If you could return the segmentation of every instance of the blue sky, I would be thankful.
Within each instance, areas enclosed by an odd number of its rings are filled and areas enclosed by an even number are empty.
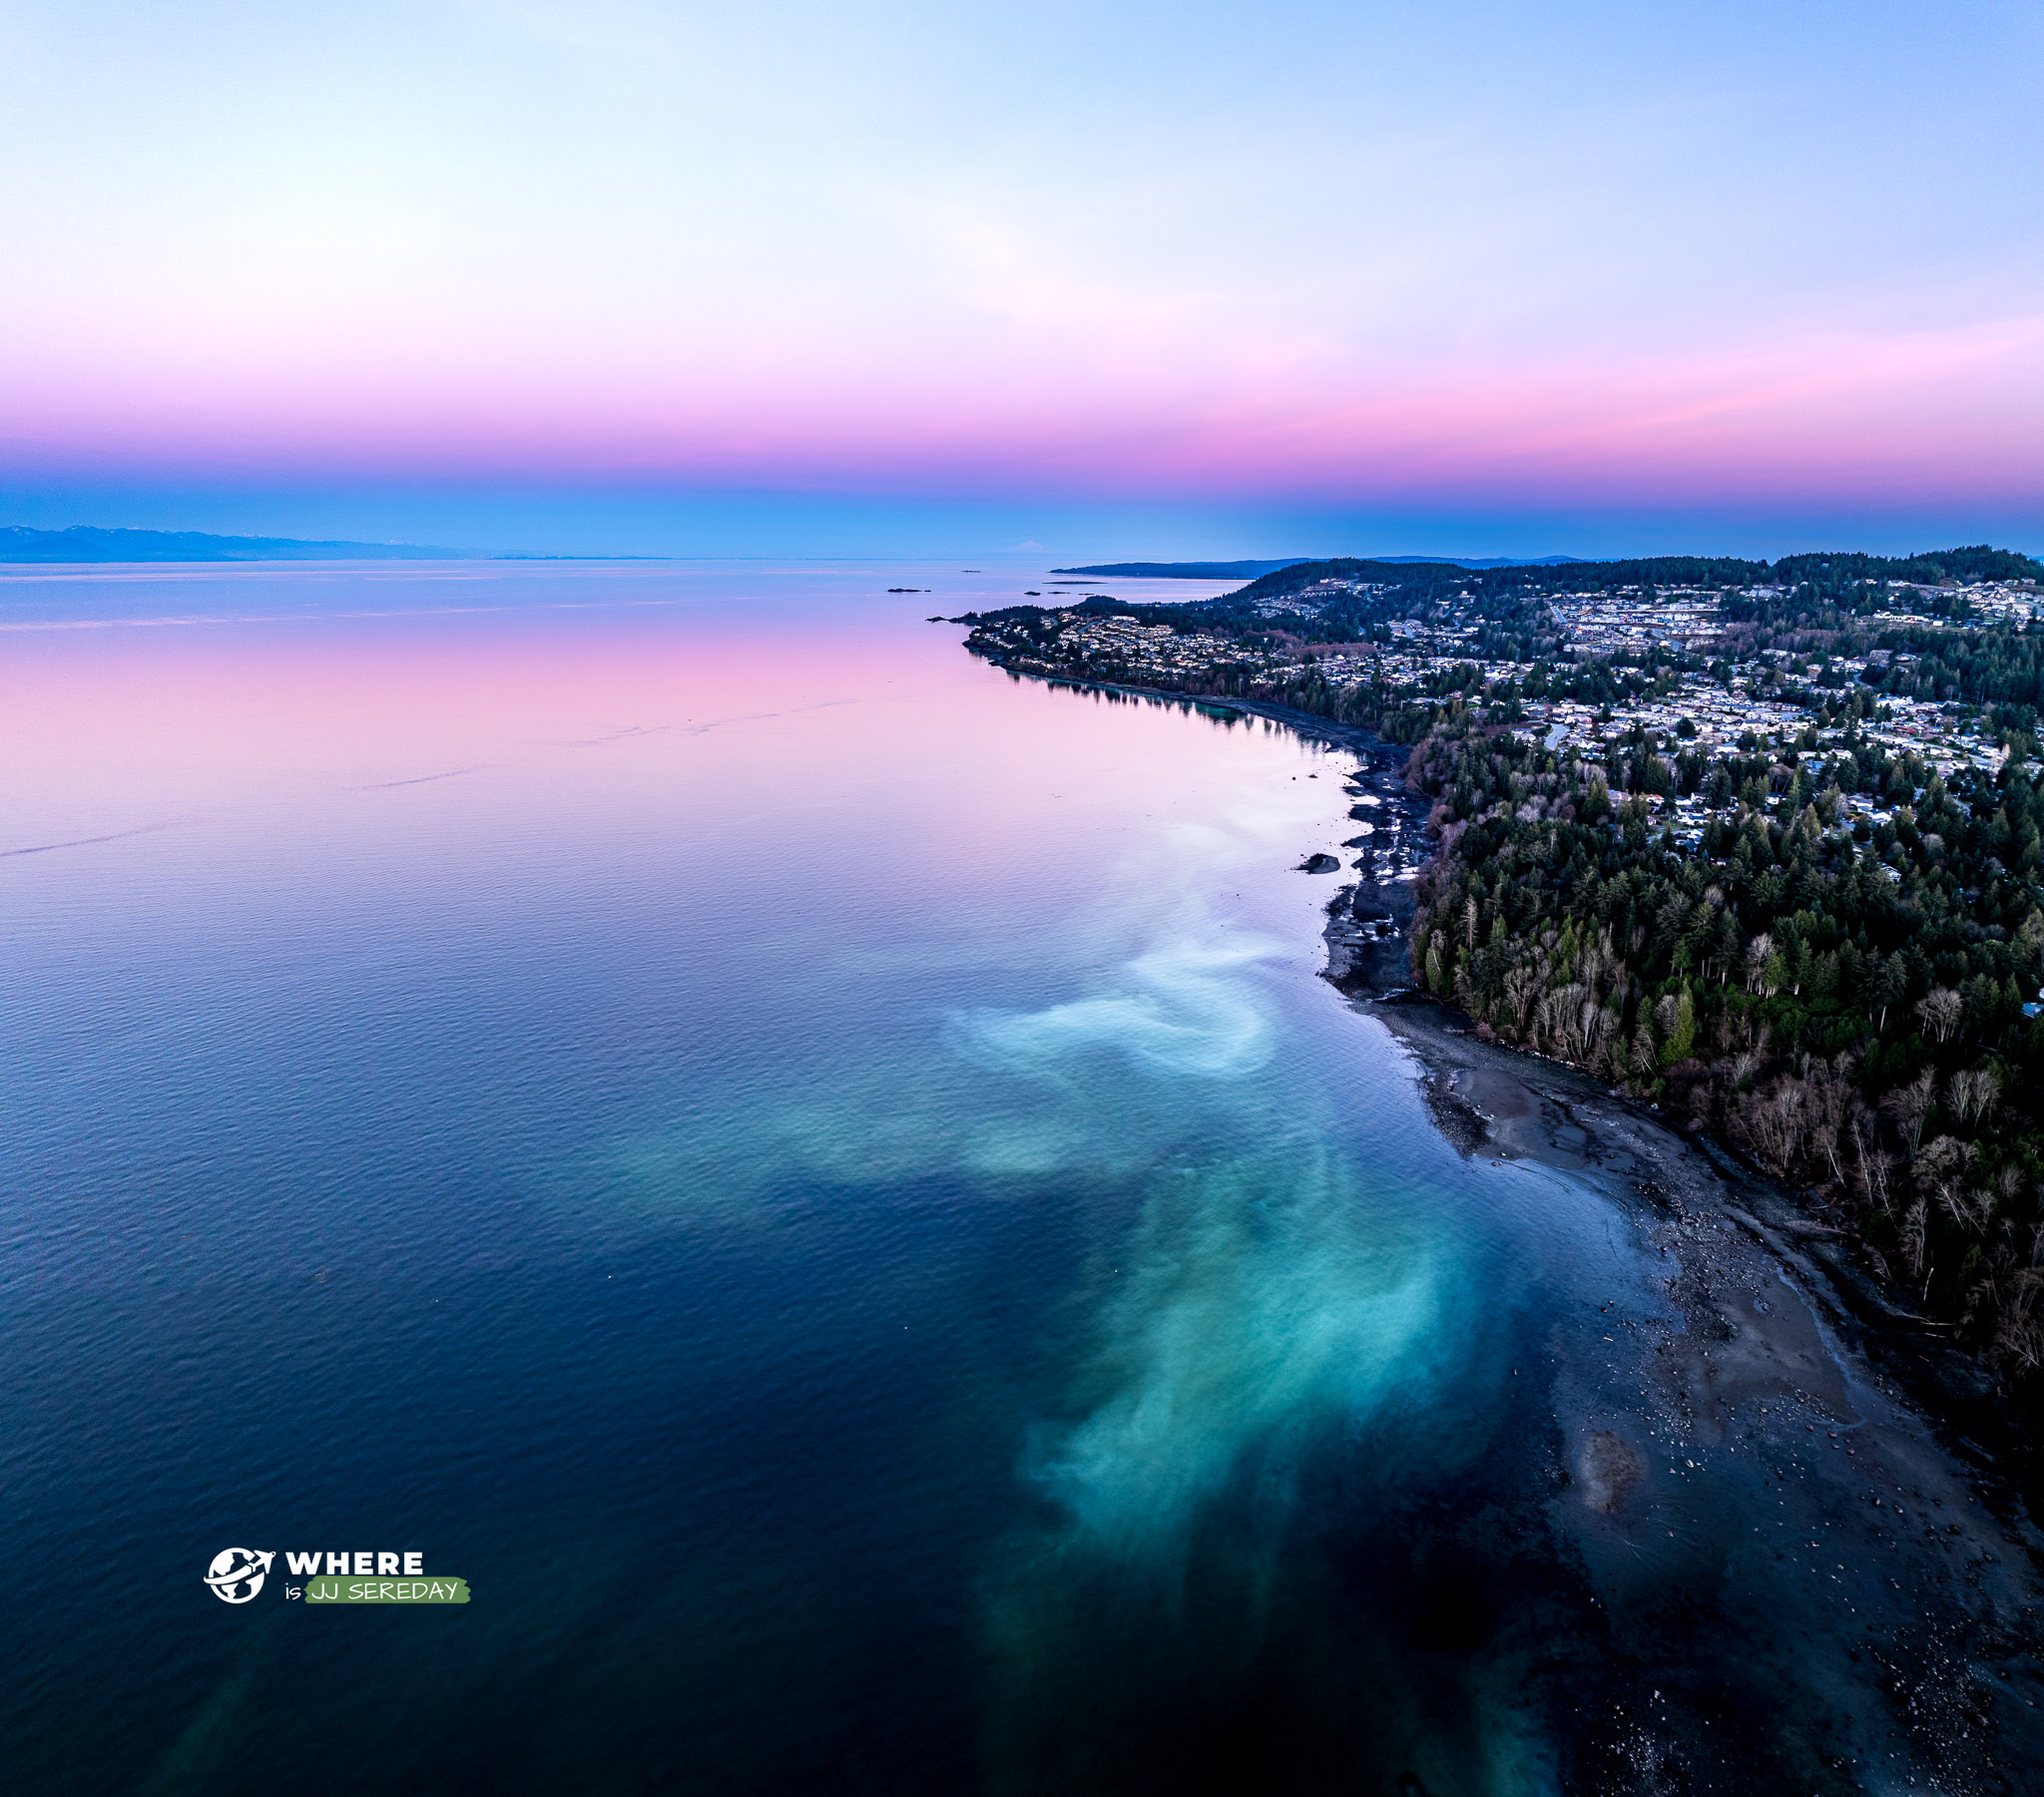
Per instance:
[[[1043,541],[1062,554],[1795,548],[1846,541],[1887,548],[1982,537],[2044,547],[2044,162],[2029,147],[2044,83],[2044,14],[2032,5],[660,5],[610,0],[162,8],[89,0],[0,20],[15,96],[0,127],[9,167],[0,449],[9,523],[95,522],[636,553],[915,553]]]

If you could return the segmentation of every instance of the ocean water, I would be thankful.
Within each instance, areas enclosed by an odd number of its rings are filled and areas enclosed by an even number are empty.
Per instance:
[[[1259,721],[1012,680],[924,615],[1018,597],[1026,571],[854,565],[517,565],[0,574],[0,901],[5,907],[0,1152],[0,1553],[11,1606],[4,1725],[10,1787],[26,1792],[1539,1791],[1574,1787],[1558,1664],[1614,1679],[1590,1582],[1551,1522],[1556,1419],[1541,1371],[1558,1318],[1654,1291],[1649,1251],[1606,1198],[1548,1169],[1460,1156],[1431,1125],[1409,1054],[1317,978],[1324,882],[1291,869],[1346,833],[1342,756]],[[278,1561],[255,1601],[222,1603],[202,1575],[226,1549],[415,1552],[474,1592],[459,1608],[309,1607]]]

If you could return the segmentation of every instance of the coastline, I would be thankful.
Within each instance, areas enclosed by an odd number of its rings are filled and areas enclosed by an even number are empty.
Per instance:
[[[1728,1226],[1797,1285],[1847,1351],[1878,1367],[1939,1429],[1949,1449],[1996,1489],[2011,1532],[2041,1574],[2044,1567],[2044,1452],[2027,1417],[1975,1357],[1953,1345],[1943,1327],[1895,1304],[1881,1283],[1851,1256],[1841,1230],[1812,1218],[1797,1196],[1706,1132],[1692,1132],[1583,1070],[1507,1043],[1480,1039],[1459,1011],[1412,985],[1408,941],[1412,882],[1399,882],[1404,904],[1394,939],[1357,946],[1358,930],[1342,914],[1350,903],[1374,903],[1380,889],[1346,887],[1329,902],[1323,977],[1359,1011],[1376,1018],[1423,1067],[1422,1086],[1436,1126],[1463,1153],[1529,1159],[1579,1177],[1595,1173],[1631,1214],[1659,1218],[1672,1257],[1698,1263],[1684,1285],[1717,1319],[1706,1328],[1751,1327],[1749,1319],[1726,1317],[1709,1296],[1726,1285],[1727,1270],[1716,1250],[1724,1230],[1704,1228],[1699,1218]]]
[[[1409,931],[1422,860],[1409,878],[1344,885],[1326,905],[1324,979],[1364,1014],[1375,1016],[1426,1069],[1422,1082],[1436,1125],[1465,1155],[1488,1151],[1578,1174],[1623,1151],[1636,1169],[1623,1191],[1629,1209],[1652,1208],[1674,1217],[1707,1212],[1726,1220],[1794,1277],[1856,1352],[1877,1363],[1950,1434],[1952,1449],[2006,1489],[2032,1561],[2044,1574],[2044,1452],[2026,1418],[1975,1357],[1952,1345],[1942,1325],[1896,1305],[1885,1287],[1849,1254],[1841,1230],[1812,1217],[1795,1193],[1745,1161],[1709,1132],[1686,1131],[1666,1117],[1581,1069],[1505,1042],[1482,1040],[1458,1010],[1413,985]],[[1318,738],[1371,755],[1371,768],[1405,752],[1356,727],[1298,716]],[[1390,918],[1394,931],[1387,939],[1358,924],[1358,916]],[[1556,1141],[1556,1127],[1582,1131],[1588,1143],[1579,1149]],[[1691,1229],[1686,1238],[1693,1253],[1708,1240]],[[1281,706],[1261,713],[1290,724]]]
[[[1751,1610],[1763,1592],[1790,1599],[1776,1622],[1789,1653],[1817,1657],[1826,1638],[1843,1653],[1856,1738],[1829,1742],[1832,1769],[1858,1776],[1892,1758],[1895,1731],[1905,1731],[1937,1789],[1981,1792],[2044,1789],[2044,1533],[2036,1526],[2037,1450],[1975,1362],[1893,1311],[1785,1192],[1574,1069],[1476,1038],[1433,998],[1412,994],[1349,998],[1416,1061],[1432,1122],[1464,1156],[1531,1161],[1601,1192],[1665,1266],[1665,1304],[1553,1333],[1555,1528],[1585,1568],[1625,1659],[1682,1666],[1682,1634],[1701,1623],[1751,1635],[1758,1654],[1786,1652]]]
[[[1822,1595],[1844,1601],[1846,1615],[1811,1613],[1812,1636],[1835,1629],[1853,1666],[1864,1671],[1865,1733],[1832,1766],[1863,1773],[1883,1756],[1881,1722],[1906,1728],[1943,1789],[2044,1788],[2044,1459],[2024,1418],[1980,1365],[1923,1320],[1895,1307],[1834,1227],[1812,1220],[1789,1190],[1582,1070],[1476,1034],[1460,1013],[1410,984],[1411,879],[1387,886],[1345,885],[1326,906],[1324,979],[1413,1058],[1432,1123],[1464,1157],[1533,1162],[1601,1193],[1665,1265],[1663,1306],[1554,1334],[1556,1526],[1581,1562],[1629,1653],[1681,1660],[1665,1616],[1671,1597],[1706,1613],[1770,1571],[1729,1540],[1699,1556],[1656,1552],[1695,1530],[1697,1485],[1717,1486],[1709,1508],[1766,1518],[1771,1496],[1786,1539],[1847,1553]],[[1403,894],[1389,940],[1357,927],[1350,907],[1376,915]],[[1793,1551],[1773,1547],[1777,1577],[1802,1572]]]
[[[1846,1231],[1852,1264],[1873,1270],[1889,1308],[1946,1334],[2044,1426],[2044,884],[2036,877],[2044,798],[2029,715],[2003,717],[1986,687],[1917,692],[1917,639],[1985,609],[1965,653],[1997,668],[2013,653],[2000,581],[2034,588],[2044,564],[1981,547],[1948,554],[1963,582],[1928,561],[1790,559],[1780,568],[1652,559],[1572,570],[1554,594],[1545,575],[1415,581],[1395,569],[1339,560],[1300,565],[1190,609],[1091,598],[1075,609],[966,614],[968,651],[1016,674],[1216,695],[1277,718],[1293,706],[1418,746],[1404,771],[1436,831],[1417,889],[1410,980],[1468,1014],[1478,1031],[1585,1068],[1780,1181],[1812,1216]],[[1652,648],[1630,627],[1666,599],[1674,636]],[[1825,658],[1784,686],[1781,658],[1822,649]],[[1704,616],[1725,628],[1709,667],[1693,628]],[[1880,582],[1913,595],[1900,610],[1868,610]],[[1920,702],[1944,721],[1928,735],[1909,722]]]
[[[1820,1664],[1850,1731],[1812,1742],[1811,1789],[1923,1787],[1973,1792],[2044,1788],[2044,1477],[2022,1419],[1979,1364],[1887,1298],[1831,1227],[1811,1219],[1788,1190],[1584,1071],[1475,1034],[1457,1012],[1411,986],[1409,929],[1422,857],[1395,879],[1347,881],[1324,904],[1322,977],[1414,1061],[1433,1125],[1466,1157],[1533,1163],[1600,1195],[1663,1271],[1599,1313],[1553,1331],[1545,1377],[1551,1417],[1514,1447],[1550,1490],[1549,1543],[1583,1573],[1597,1631],[1556,1645],[1543,1673],[1574,1702],[1579,1766],[1651,1750],[1668,1767],[1735,1769],[1693,1689],[1687,1718],[1610,1713],[1612,1666],[1649,1667],[1665,1688],[1689,1683],[1699,1628],[1743,1639],[1756,1671],[1745,1692],[1718,1692],[1720,1728],[1745,1726],[1779,1699],[1766,1668]],[[1408,751],[1367,730],[1270,703],[1036,674],[1054,684],[1265,718],[1357,757],[1351,785],[1426,814],[1403,780]]]
[[[1896,1306],[1875,1278],[1843,1253],[1839,1230],[1810,1217],[1793,1192],[1740,1160],[1732,1148],[1707,1134],[1685,1132],[1672,1121],[1577,1068],[1503,1042],[1482,1043],[1453,1008],[1412,985],[1409,928],[1425,858],[1395,880],[1344,883],[1327,902],[1322,976],[1359,1010],[1377,1017],[1424,1066],[1428,1106],[1444,1134],[1466,1153],[1489,1141],[1501,1151],[1579,1172],[1584,1162],[1543,1139],[1526,1120],[1556,1108],[1599,1121],[1612,1140],[1653,1140],[1692,1171],[1691,1204],[1714,1209],[1805,1282],[1859,1351],[1877,1360],[1952,1436],[1953,1451],[1976,1461],[2020,1509],[2027,1551],[2044,1574],[2044,1445],[2032,1441],[2024,1418],[1977,1359],[1950,1345],[1939,1325]],[[1269,720],[1358,757],[1357,778],[1402,791],[1407,746],[1388,742],[1369,729],[1256,698],[1210,698],[1175,690],[1011,669],[996,663],[1015,677]],[[1662,1195],[1658,1181],[1631,1190],[1631,1206],[1654,1205]],[[1358,924],[1358,908],[1393,925],[1388,939]]]

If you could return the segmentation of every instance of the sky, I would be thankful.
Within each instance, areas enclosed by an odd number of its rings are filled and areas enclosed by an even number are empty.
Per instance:
[[[769,555],[1003,550],[1063,556],[1896,550],[1983,539],[2044,552],[2044,12],[2030,0],[750,0],[743,6],[627,0],[34,1],[0,11],[10,102],[0,113],[0,523],[121,525],[416,541],[523,551]]]

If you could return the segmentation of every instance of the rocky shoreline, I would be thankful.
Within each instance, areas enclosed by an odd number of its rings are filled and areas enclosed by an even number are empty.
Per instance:
[[[1554,1335],[1554,1526],[1586,1572],[1623,1651],[1678,1676],[1681,1628],[1720,1611],[1726,1628],[1752,1628],[1769,1653],[1829,1640],[1852,1688],[1839,1694],[1849,1724],[1812,1747],[1829,1789],[2044,1790],[2044,1536],[2033,1520],[2044,1485],[2030,1421],[1997,1394],[1986,1372],[1888,1299],[1825,1225],[1811,1221],[1780,1187],[1579,1070],[1479,1038],[1458,1014],[1410,986],[1411,880],[1362,880],[1339,891],[1327,906],[1325,978],[1414,1056],[1432,1121],[1464,1156],[1534,1162],[1597,1188],[1623,1212],[1647,1251],[1666,1264],[1658,1292]],[[1586,1725],[1588,1760],[1648,1751],[1675,1780],[1636,1788],[1689,1789],[1723,1744],[1697,1728],[1631,1713]],[[1358,778],[1384,777],[1370,758]]]
[[[1058,684],[1265,718],[1356,758],[1346,782],[1351,821],[1391,811],[1418,849],[1396,870],[1372,856],[1358,857],[1360,878],[1338,889],[1325,908],[1323,977],[1357,1007],[1379,1018],[1422,1063],[1429,1110],[1445,1135],[1467,1154],[1486,1146],[1581,1171],[1582,1164],[1551,1142],[1542,1151],[1522,1121],[1533,1113],[1600,1123],[1612,1140],[1646,1140],[1688,1168],[1690,1207],[1711,1209],[1810,1284],[1857,1352],[1870,1358],[1940,1425],[1951,1447],[1995,1488],[2039,1574],[2044,1576],[2044,1532],[2029,1519],[2044,1516],[2044,1440],[2036,1419],[2009,1402],[1975,1359],[1949,1346],[1940,1327],[1896,1306],[1879,1282],[1843,1252],[1835,1227],[1807,1217],[1791,1195],[1705,1135],[1691,1134],[1579,1069],[1473,1035],[1461,1015],[1413,986],[1409,934],[1424,855],[1425,803],[1404,784],[1408,750],[1360,727],[1263,700],[1201,697],[1184,691],[1032,674]],[[1625,1195],[1631,1203],[1667,1204],[1671,1188],[1646,1173]]]
[[[1403,783],[1407,752],[1366,730],[1270,703],[1066,678],[1058,683],[1272,720],[1356,758],[1348,783],[1356,874],[1325,905],[1323,977],[1413,1056],[1432,1122],[1461,1154],[1546,1168],[1607,1198],[1651,1275],[1612,1288],[1608,1302],[1552,1333],[1519,1453],[1529,1488],[1551,1494],[1526,1512],[1493,1516],[1486,1556],[1554,1555],[1576,1572],[1577,1592],[1526,1618],[1523,1677],[1563,1726],[1569,1788],[1614,1792],[1751,1791],[1757,1766],[1796,1764],[1790,1789],[1978,1794],[2044,1791],[2044,1466],[2032,1426],[1977,1364],[1903,1309],[1780,1186],[1584,1072],[1477,1036],[1459,1014],[1411,986],[1410,929],[1425,846],[1426,804]],[[1811,1714],[1783,1720],[1786,1692],[1823,1693]],[[1748,1669],[1744,1686],[1698,1668],[1723,1665],[1728,1644]]]

